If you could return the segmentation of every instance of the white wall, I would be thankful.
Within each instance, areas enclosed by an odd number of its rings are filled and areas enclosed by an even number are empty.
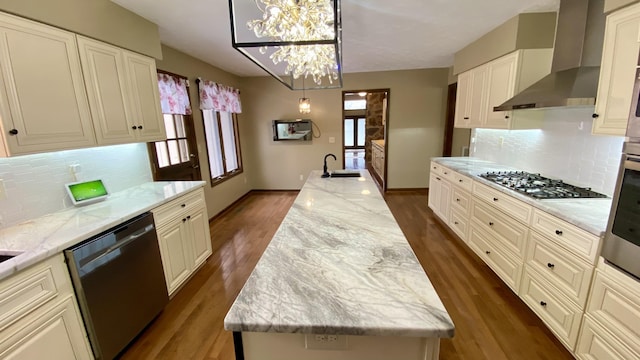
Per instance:
[[[80,171],[77,176],[79,181],[89,180],[99,178],[103,179],[109,192],[115,192],[152,180],[146,143],[132,144],[54,152],[0,159],[0,177],[3,181],[7,196],[0,200],[0,228],[9,226],[72,206],[64,188],[64,184],[74,181],[69,166],[73,164],[80,164]]]
[[[589,187],[596,191],[612,196],[615,186],[624,137],[604,136],[591,136],[592,120],[592,109],[555,109],[546,111],[544,128],[536,130],[502,130],[476,129],[472,135],[471,156],[518,168],[530,172],[538,172],[549,177],[559,178],[570,184]]]

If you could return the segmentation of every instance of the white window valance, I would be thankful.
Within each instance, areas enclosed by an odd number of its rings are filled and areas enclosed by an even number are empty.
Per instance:
[[[169,114],[190,115],[192,112],[188,95],[187,80],[183,78],[169,74],[163,73],[157,73],[162,114]]]
[[[200,103],[200,110],[211,110],[223,112],[237,113],[241,113],[240,91],[231,87],[218,84],[214,82],[200,78],[198,78]]]

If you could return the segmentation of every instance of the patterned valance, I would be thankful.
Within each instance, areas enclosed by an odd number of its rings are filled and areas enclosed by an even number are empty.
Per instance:
[[[241,113],[240,91],[231,87],[221,85],[211,81],[199,78],[200,110],[211,110],[223,112]]]
[[[187,80],[180,77],[164,73],[157,73],[162,114],[171,114],[190,115],[192,112],[188,95]]]

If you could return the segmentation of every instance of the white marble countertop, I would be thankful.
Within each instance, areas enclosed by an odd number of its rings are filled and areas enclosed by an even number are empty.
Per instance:
[[[606,230],[612,199],[608,198],[578,199],[567,198],[563,199],[538,199],[532,198],[494,183],[477,175],[491,171],[499,171],[522,170],[511,167],[497,164],[491,162],[470,157],[438,157],[431,160],[460,173],[472,177],[474,181],[480,182],[557,217],[597,236],[602,236]]]
[[[206,183],[201,181],[172,181],[170,182],[150,182],[110,195],[105,201],[81,207],[70,208],[34,219],[9,227],[0,229],[0,252],[12,253],[17,252],[21,254],[0,264],[0,281],[14,273],[60,252],[67,248],[117,225],[122,222],[143,213],[185,193],[201,187]]]
[[[313,171],[295,201],[225,318],[224,327],[229,331],[336,334],[380,336],[404,336],[441,338],[454,336],[454,325],[436,292],[367,171],[363,169],[361,178],[320,178],[321,171]]]

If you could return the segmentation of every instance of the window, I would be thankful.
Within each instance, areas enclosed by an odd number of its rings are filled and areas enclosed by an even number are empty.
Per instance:
[[[222,112],[211,110],[202,110],[203,115],[205,132],[211,179],[211,185],[213,186],[242,172],[242,161],[241,161],[237,121],[237,115],[229,112]]]
[[[163,114],[166,132],[167,136],[167,140],[154,142],[158,165],[161,168],[186,162],[190,162],[189,144],[188,143],[184,115]]]

